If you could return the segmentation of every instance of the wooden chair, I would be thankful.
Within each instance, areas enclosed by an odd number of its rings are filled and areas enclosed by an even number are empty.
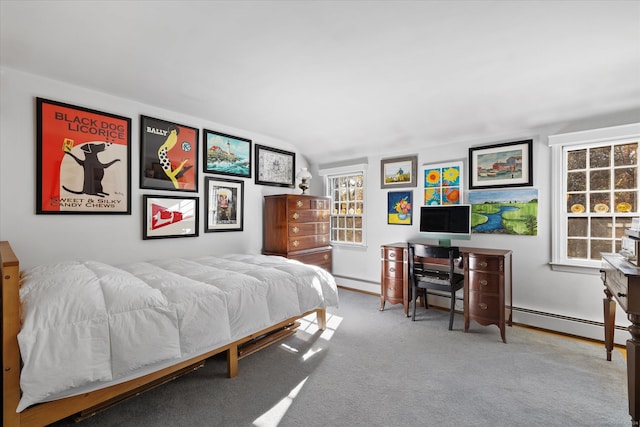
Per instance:
[[[449,330],[452,330],[454,317],[455,297],[456,292],[464,286],[464,275],[453,271],[460,256],[459,247],[451,247],[431,246],[419,244],[409,244],[409,279],[412,286],[412,293],[413,307],[412,320],[415,321],[418,289],[423,290],[424,302],[425,308],[428,308],[427,297],[427,290],[431,289],[436,290],[450,292],[451,297]]]

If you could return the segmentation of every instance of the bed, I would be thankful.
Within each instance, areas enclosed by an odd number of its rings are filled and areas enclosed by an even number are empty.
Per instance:
[[[3,421],[5,426],[43,426],[71,416],[82,417],[202,366],[207,358],[220,353],[226,353],[228,376],[233,378],[238,372],[238,360],[294,332],[299,318],[316,314],[319,329],[326,329],[326,307],[338,306],[337,288],[332,275],[320,268],[284,258],[261,255],[236,254],[135,262],[114,266],[94,261],[77,261],[38,266],[21,272],[19,261],[8,241],[0,243],[0,260],[2,283],[2,309]]]

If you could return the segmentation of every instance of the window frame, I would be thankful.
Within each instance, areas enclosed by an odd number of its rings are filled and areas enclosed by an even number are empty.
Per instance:
[[[350,242],[333,240],[333,220],[330,224],[330,242],[332,246],[367,247],[367,218],[368,214],[367,201],[367,163],[336,167],[328,168],[324,168],[320,170],[320,175],[324,176],[324,189],[325,195],[331,198],[330,216],[332,219],[335,215],[333,209],[335,201],[331,190],[331,180],[339,177],[358,175],[362,175],[363,189],[362,213],[360,215],[362,222],[360,229],[362,234],[362,242]]]
[[[554,270],[593,274],[598,274],[601,264],[600,260],[569,259],[566,250],[568,235],[566,204],[567,185],[565,163],[565,154],[568,149],[590,148],[599,145],[621,144],[635,142],[640,143],[640,123],[554,135],[549,136],[548,144],[552,151],[552,175],[551,182],[552,204],[551,214],[552,226],[551,244],[552,254],[550,265]],[[638,216],[639,207],[636,207],[637,211],[632,213],[633,216]]]

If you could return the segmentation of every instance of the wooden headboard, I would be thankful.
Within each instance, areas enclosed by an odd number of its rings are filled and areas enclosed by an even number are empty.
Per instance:
[[[20,356],[17,338],[20,327],[20,300],[19,295],[20,279],[19,262],[9,243],[5,241],[0,241],[0,255],[2,310],[2,368],[3,374],[2,378],[3,400],[3,426],[14,426],[19,417],[16,411],[20,398]]]

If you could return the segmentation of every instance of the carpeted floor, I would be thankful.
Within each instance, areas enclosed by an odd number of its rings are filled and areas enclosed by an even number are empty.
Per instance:
[[[378,311],[378,297],[340,289],[340,309],[329,309],[328,331],[318,332],[314,323],[305,323],[296,335],[240,361],[238,378],[225,378],[225,360],[219,357],[210,360],[204,368],[118,405],[82,422],[78,427],[101,426],[260,426],[266,427],[337,426],[630,426],[626,385],[626,364],[621,353],[615,350],[612,362],[606,362],[604,349],[596,345],[516,327],[507,329],[507,344],[502,343],[497,326],[484,327],[472,322],[470,333],[462,333],[463,315],[457,315],[453,331],[448,331],[448,312],[419,309],[415,323],[403,316],[401,305],[390,306],[383,312]]]

